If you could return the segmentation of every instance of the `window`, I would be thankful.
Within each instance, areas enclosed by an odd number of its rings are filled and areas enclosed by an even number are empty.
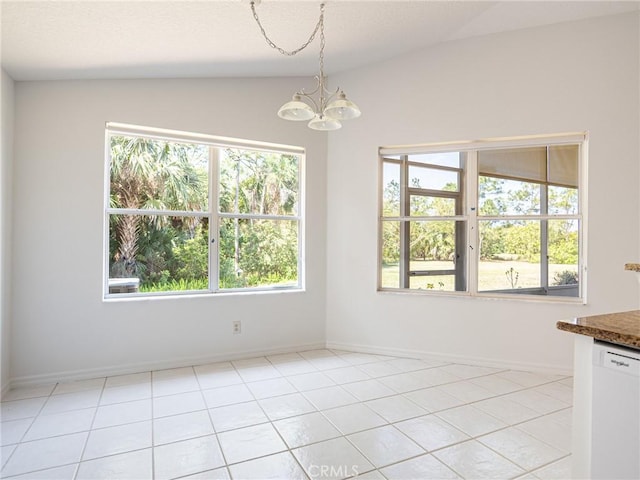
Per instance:
[[[581,289],[584,266],[581,260],[584,256],[582,241],[584,188],[579,179],[585,167],[586,134],[492,140],[474,142],[404,147],[381,147],[380,152],[380,216],[379,289],[487,296],[535,296],[584,298]]]
[[[302,212],[301,173],[304,151],[300,148],[133,127],[109,123],[106,136],[107,166],[105,221],[105,297],[256,290],[295,289],[302,287]]]

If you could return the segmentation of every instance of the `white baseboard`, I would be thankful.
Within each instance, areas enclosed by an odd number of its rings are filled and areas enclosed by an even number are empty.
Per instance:
[[[290,345],[267,349],[246,350],[237,352],[195,357],[184,357],[167,360],[117,365],[91,369],[79,369],[40,375],[14,377],[6,387],[7,392],[10,388],[52,384],[62,382],[83,380],[95,378],[159,370],[226,361],[237,360],[254,357],[289,353],[293,352],[326,348],[324,343]],[[1,390],[5,394],[5,387]]]
[[[565,368],[554,365],[530,362],[521,362],[453,354],[448,354],[418,350],[404,349],[338,342],[327,342],[326,348],[364,353],[394,356],[437,360],[455,363],[468,364],[498,368],[506,368],[516,370],[550,374],[572,376],[573,372],[573,368]]]
[[[94,378],[143,372],[226,361],[324,348],[374,354],[402,357],[430,359],[449,362],[528,371],[569,376],[573,375],[573,369],[540,363],[507,361],[498,359],[432,352],[421,350],[404,349],[339,342],[305,344],[289,345],[268,349],[245,350],[237,352],[195,357],[185,357],[168,360],[117,365],[91,369],[81,369],[38,375],[15,377],[2,387],[1,391],[3,395],[11,388],[40,385],[52,384],[60,382],[84,380]]]

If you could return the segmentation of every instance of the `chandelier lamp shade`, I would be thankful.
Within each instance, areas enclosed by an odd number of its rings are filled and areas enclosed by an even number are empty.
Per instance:
[[[324,15],[325,3],[320,4],[320,17],[308,40],[297,49],[288,51],[277,46],[268,36],[260,21],[255,8],[260,0],[251,0],[250,5],[255,20],[268,45],[277,50],[283,55],[292,56],[303,50],[312,43],[318,33],[320,40],[319,67],[319,75],[314,76],[317,84],[313,91],[307,92],[303,89],[295,93],[291,100],[282,105],[278,111],[278,116],[286,120],[297,121],[308,121],[308,127],[315,130],[327,131],[341,129],[342,121],[356,118],[360,116],[361,112],[357,105],[347,98],[345,93],[339,87],[332,91],[327,88],[327,82],[324,72],[324,50],[325,46],[324,23]]]

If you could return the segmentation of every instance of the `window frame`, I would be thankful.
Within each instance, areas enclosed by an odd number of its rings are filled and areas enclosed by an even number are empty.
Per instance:
[[[305,174],[306,152],[303,147],[239,139],[113,122],[107,122],[105,129],[105,158],[103,228],[103,301],[196,296],[280,292],[297,292],[305,290]],[[111,215],[130,214],[144,216],[153,215],[175,217],[199,217],[208,219],[208,288],[204,290],[182,290],[149,292],[109,293],[110,256],[109,252],[110,232],[109,220]],[[208,209],[200,211],[181,211],[175,210],[114,208],[110,207],[111,171],[111,155],[110,140],[111,136],[127,136],[154,140],[205,145],[208,149]],[[220,223],[227,218],[234,218],[254,220],[293,221],[297,223],[297,280],[296,285],[220,288],[219,268],[220,264],[219,249]],[[265,153],[294,155],[298,158],[297,173],[298,186],[297,215],[272,215],[232,212],[222,212],[220,208],[220,172],[219,168],[221,153],[223,149],[235,149]]]
[[[557,134],[494,138],[462,142],[448,142],[410,145],[382,146],[378,148],[378,213],[377,292],[450,296],[461,297],[573,303],[587,304],[587,193],[588,131]],[[490,220],[522,220],[539,221],[541,226],[551,220],[576,220],[578,224],[578,297],[517,293],[502,293],[498,291],[478,291],[479,271],[479,222]],[[534,215],[514,215],[484,216],[479,214],[479,195],[478,151],[526,147],[548,147],[557,145],[578,145],[578,208],[576,213],[569,215],[547,213]],[[383,225],[385,221],[399,221],[402,229],[402,223],[424,220],[454,220],[466,223],[466,254],[464,260],[466,291],[449,291],[382,287]],[[408,164],[410,155],[445,153],[458,152],[465,155],[465,170],[460,176],[463,211],[461,215],[438,217],[403,216],[401,209],[399,217],[383,216],[383,203],[384,191],[383,172],[386,161],[399,163],[401,172],[403,163]],[[407,185],[405,194],[401,183],[400,201],[411,190]],[[548,262],[541,262],[541,272],[548,272]],[[541,279],[541,288],[549,282]],[[404,268],[400,260],[400,276]],[[550,187],[548,181],[541,189]],[[437,168],[430,164],[428,168]]]

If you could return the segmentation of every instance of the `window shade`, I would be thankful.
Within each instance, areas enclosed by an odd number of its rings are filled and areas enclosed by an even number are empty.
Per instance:
[[[578,145],[557,145],[549,147],[549,183],[555,185],[578,188],[578,158],[579,152]]]
[[[513,149],[487,150],[478,150],[478,169],[480,175],[501,177],[510,179],[577,188],[578,184],[578,156],[579,152],[578,145],[549,145],[548,160],[549,169],[547,173],[547,147],[533,147]]]
[[[482,150],[478,151],[478,170],[480,175],[489,176],[494,176],[524,181],[529,181],[541,183],[546,182],[546,166],[547,154],[546,147],[527,147],[529,148],[486,150]]]

